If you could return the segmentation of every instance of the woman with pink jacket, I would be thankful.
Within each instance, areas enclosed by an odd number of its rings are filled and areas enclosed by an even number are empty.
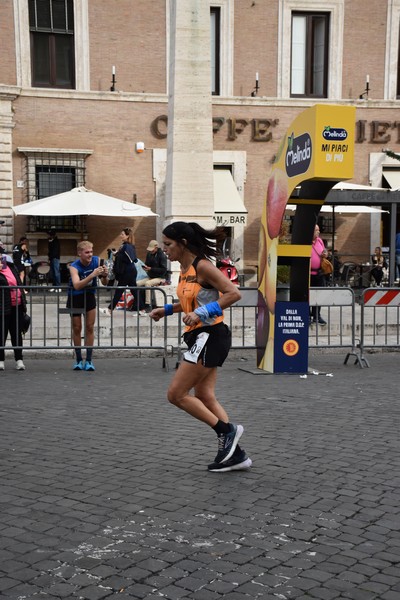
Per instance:
[[[328,255],[323,242],[319,236],[320,232],[319,226],[316,224],[314,229],[310,265],[310,287],[325,287],[326,281],[324,273],[321,270],[321,257]],[[326,321],[321,316],[321,306],[312,306],[310,309],[310,323],[318,321],[319,324],[326,325]]]

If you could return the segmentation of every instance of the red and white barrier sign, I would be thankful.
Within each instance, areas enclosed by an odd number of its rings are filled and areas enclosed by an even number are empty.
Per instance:
[[[381,289],[373,290],[369,289],[364,292],[364,306],[400,306],[400,290],[387,289],[389,290]]]

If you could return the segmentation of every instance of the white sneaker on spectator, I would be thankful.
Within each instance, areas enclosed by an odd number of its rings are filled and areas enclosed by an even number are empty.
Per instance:
[[[5,366],[4,361],[0,361],[0,371],[4,371],[5,370]]]
[[[17,360],[16,363],[16,370],[25,370],[25,366],[22,360]]]

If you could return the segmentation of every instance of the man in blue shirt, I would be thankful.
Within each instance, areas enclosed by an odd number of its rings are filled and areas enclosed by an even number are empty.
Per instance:
[[[96,299],[97,279],[99,276],[105,285],[107,282],[108,270],[106,266],[100,265],[99,256],[93,256],[93,244],[85,240],[78,243],[77,252],[79,259],[75,261],[69,266],[70,276],[67,303],[67,308],[71,308],[73,341],[76,357],[76,362],[73,367],[73,370],[95,371],[95,368],[92,362],[92,354],[94,339],[94,326],[96,314]],[[82,308],[85,315],[85,332],[86,362],[84,363],[82,357],[81,341],[82,321]],[[77,309],[75,313],[73,309]]]

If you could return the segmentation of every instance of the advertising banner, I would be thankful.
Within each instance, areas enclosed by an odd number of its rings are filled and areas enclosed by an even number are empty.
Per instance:
[[[277,302],[275,308],[275,341],[274,364],[274,373],[307,373],[308,369],[308,337],[309,307],[308,303],[282,302]]]
[[[292,123],[283,137],[270,174],[260,229],[259,254],[259,290],[257,356],[257,364],[259,368],[274,373],[274,356],[275,316],[278,256],[285,256],[286,265],[294,258],[303,258],[303,263],[310,259],[311,252],[311,237],[308,243],[298,244],[280,245],[281,226],[287,203],[293,191],[301,184],[310,180],[322,182],[320,204],[322,204],[330,188],[338,181],[353,178],[354,163],[355,108],[347,106],[327,105],[316,105],[301,113]],[[304,269],[303,279],[309,278],[309,270]],[[302,199],[303,205],[308,199]],[[313,198],[310,203],[317,203]]]

